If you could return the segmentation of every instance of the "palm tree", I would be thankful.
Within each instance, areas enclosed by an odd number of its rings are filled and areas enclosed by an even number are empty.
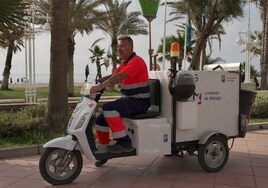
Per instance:
[[[67,67],[66,67],[68,60],[68,12],[69,2],[65,0],[51,0],[51,41],[50,72],[49,88],[48,105],[48,110],[47,121],[49,122],[49,126],[56,130],[63,130],[68,122],[68,106],[67,83]]]
[[[261,16],[263,24],[261,41],[262,41],[260,64],[261,74],[260,72],[261,77],[261,81],[260,86],[261,89],[266,90],[268,89],[268,1],[266,0],[255,0],[256,4],[257,4],[261,11]]]
[[[28,3],[23,0],[14,0],[10,1],[4,0],[0,0],[0,32],[4,32],[2,31],[7,29],[11,30],[15,30],[19,28],[17,27],[19,26],[23,26],[24,24],[25,16],[27,15],[26,11],[25,11],[28,4]],[[22,28],[20,27],[19,27],[20,30]]]
[[[3,82],[1,86],[1,90],[7,90],[11,67],[12,67],[12,61],[13,53],[14,53],[18,50],[20,50],[20,46],[23,46],[23,43],[21,39],[23,35],[25,23],[26,9],[28,5],[28,3],[26,3],[21,0],[8,1],[0,0],[0,47],[5,48],[7,48],[7,53],[4,70],[3,71]]]
[[[195,47],[193,51],[192,61],[190,67],[195,70],[199,68],[199,61],[201,53],[205,46],[210,36],[215,35],[217,32],[219,27],[221,26],[222,22],[231,20],[232,18],[236,18],[243,15],[243,10],[242,8],[246,1],[247,0],[227,1],[214,1],[206,0],[202,1],[196,0],[181,0],[183,1],[170,2],[167,4],[174,9],[173,14],[181,16],[186,14],[192,19],[192,23],[195,27],[196,31],[195,36],[196,34],[196,43]]]
[[[9,88],[9,82],[10,72],[12,65],[12,61],[13,53],[15,53],[19,50],[20,52],[21,50],[20,46],[23,46],[23,42],[21,38],[22,38],[24,33],[22,30],[17,29],[13,31],[11,30],[7,30],[3,31],[0,35],[0,39],[1,38],[5,39],[5,42],[2,43],[2,47],[5,48],[7,48],[7,52],[4,70],[3,71],[3,81],[1,86],[1,90],[8,90]]]
[[[166,52],[168,52],[165,57],[165,59],[169,61],[171,60],[170,53],[170,47],[173,42],[178,42],[180,46],[180,55],[178,61],[179,65],[181,67],[184,56],[184,48],[185,38],[185,34],[179,30],[177,31],[178,35],[179,36],[174,36],[174,35],[166,37],[166,44],[165,48]],[[195,42],[196,41],[192,40],[189,45],[186,46],[186,53],[187,55],[191,55],[192,54],[193,46]],[[157,50],[158,53],[162,54],[163,48],[163,39],[161,39],[161,43],[158,47]],[[159,63],[160,62],[163,60],[163,56],[160,55],[158,59]]]
[[[221,62],[225,62],[225,60],[220,57],[212,58],[211,55],[212,54],[208,55],[205,57],[205,61],[204,61],[203,65],[215,64]]]
[[[109,0],[97,0],[93,1],[87,0],[70,0],[69,3],[69,14],[68,21],[69,25],[68,36],[68,52],[67,75],[67,80],[68,96],[74,96],[74,60],[73,58],[75,50],[75,37],[77,33],[84,34],[88,34],[93,31],[93,26],[96,22],[96,21],[100,19],[104,19],[107,15],[101,10],[97,8],[104,3],[109,2]],[[49,9],[49,2],[45,1],[39,1],[37,5],[41,9],[43,14],[47,13],[49,12],[48,7]]]
[[[97,78],[102,78],[101,67],[101,60],[105,59],[104,58],[103,56],[105,53],[105,49],[101,49],[98,45],[94,45],[90,47],[92,48],[88,50],[92,53],[92,56],[90,58],[92,62],[92,63],[96,63],[97,69],[97,77],[95,78],[99,77]]]
[[[120,3],[116,0],[110,0],[104,6],[107,17],[106,19],[100,20],[96,23],[97,27],[107,33],[111,38],[111,47],[112,51],[111,55],[112,61],[112,70],[116,69],[119,60],[117,56],[117,37],[121,35],[140,35],[138,34],[146,35],[148,34],[147,27],[143,19],[137,18],[143,14],[139,11],[128,12],[127,9],[131,2],[132,1],[123,1]]]

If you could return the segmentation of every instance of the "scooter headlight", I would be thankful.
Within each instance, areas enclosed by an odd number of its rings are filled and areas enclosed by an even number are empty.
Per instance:
[[[82,127],[84,124],[88,115],[88,113],[87,113],[82,116],[84,117],[81,117],[77,124],[77,126],[75,127],[75,131],[76,130]]]

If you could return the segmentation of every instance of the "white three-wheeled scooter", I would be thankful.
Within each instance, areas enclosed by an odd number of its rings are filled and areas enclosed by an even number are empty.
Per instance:
[[[177,71],[173,68],[168,71],[154,71],[150,72],[151,99],[152,106],[148,113],[124,118],[127,132],[131,139],[135,150],[130,152],[116,153],[99,152],[96,147],[94,133],[94,114],[101,94],[93,95],[89,94],[89,84],[85,84],[81,91],[82,97],[74,110],[67,127],[68,136],[54,139],[43,145],[44,151],[40,159],[39,166],[40,172],[43,178],[48,182],[55,185],[71,183],[77,178],[81,171],[83,165],[82,154],[92,161],[99,160],[106,160],[118,157],[137,156],[170,155],[186,154],[197,155],[200,166],[207,172],[216,172],[221,170],[228,161],[229,153],[228,140],[240,137],[244,137],[246,133],[246,129],[252,104],[254,101],[254,94],[249,96],[244,94],[240,87],[240,64],[228,64],[225,66],[217,65],[204,71]],[[245,96],[248,98],[241,102]],[[245,100],[248,105],[245,105]]]

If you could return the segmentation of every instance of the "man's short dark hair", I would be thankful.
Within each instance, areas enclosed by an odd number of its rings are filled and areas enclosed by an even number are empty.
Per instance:
[[[133,45],[133,41],[131,37],[129,36],[121,36],[117,39],[120,40],[125,40],[131,43],[132,47]]]

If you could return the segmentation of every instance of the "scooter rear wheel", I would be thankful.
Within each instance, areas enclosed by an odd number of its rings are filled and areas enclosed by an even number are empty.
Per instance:
[[[54,185],[58,185],[67,184],[72,182],[77,178],[80,173],[82,169],[83,164],[83,160],[80,152],[76,150],[72,151],[64,150],[66,149],[56,148],[47,148],[42,155],[39,162],[39,169],[42,176],[47,182]]]
[[[198,149],[198,158],[199,164],[205,171],[210,172],[217,172],[221,170],[226,164],[228,160],[229,156],[229,152],[228,143],[227,145],[228,140],[225,138],[219,135],[213,135],[213,136],[209,138],[207,142],[203,145],[200,145]]]

